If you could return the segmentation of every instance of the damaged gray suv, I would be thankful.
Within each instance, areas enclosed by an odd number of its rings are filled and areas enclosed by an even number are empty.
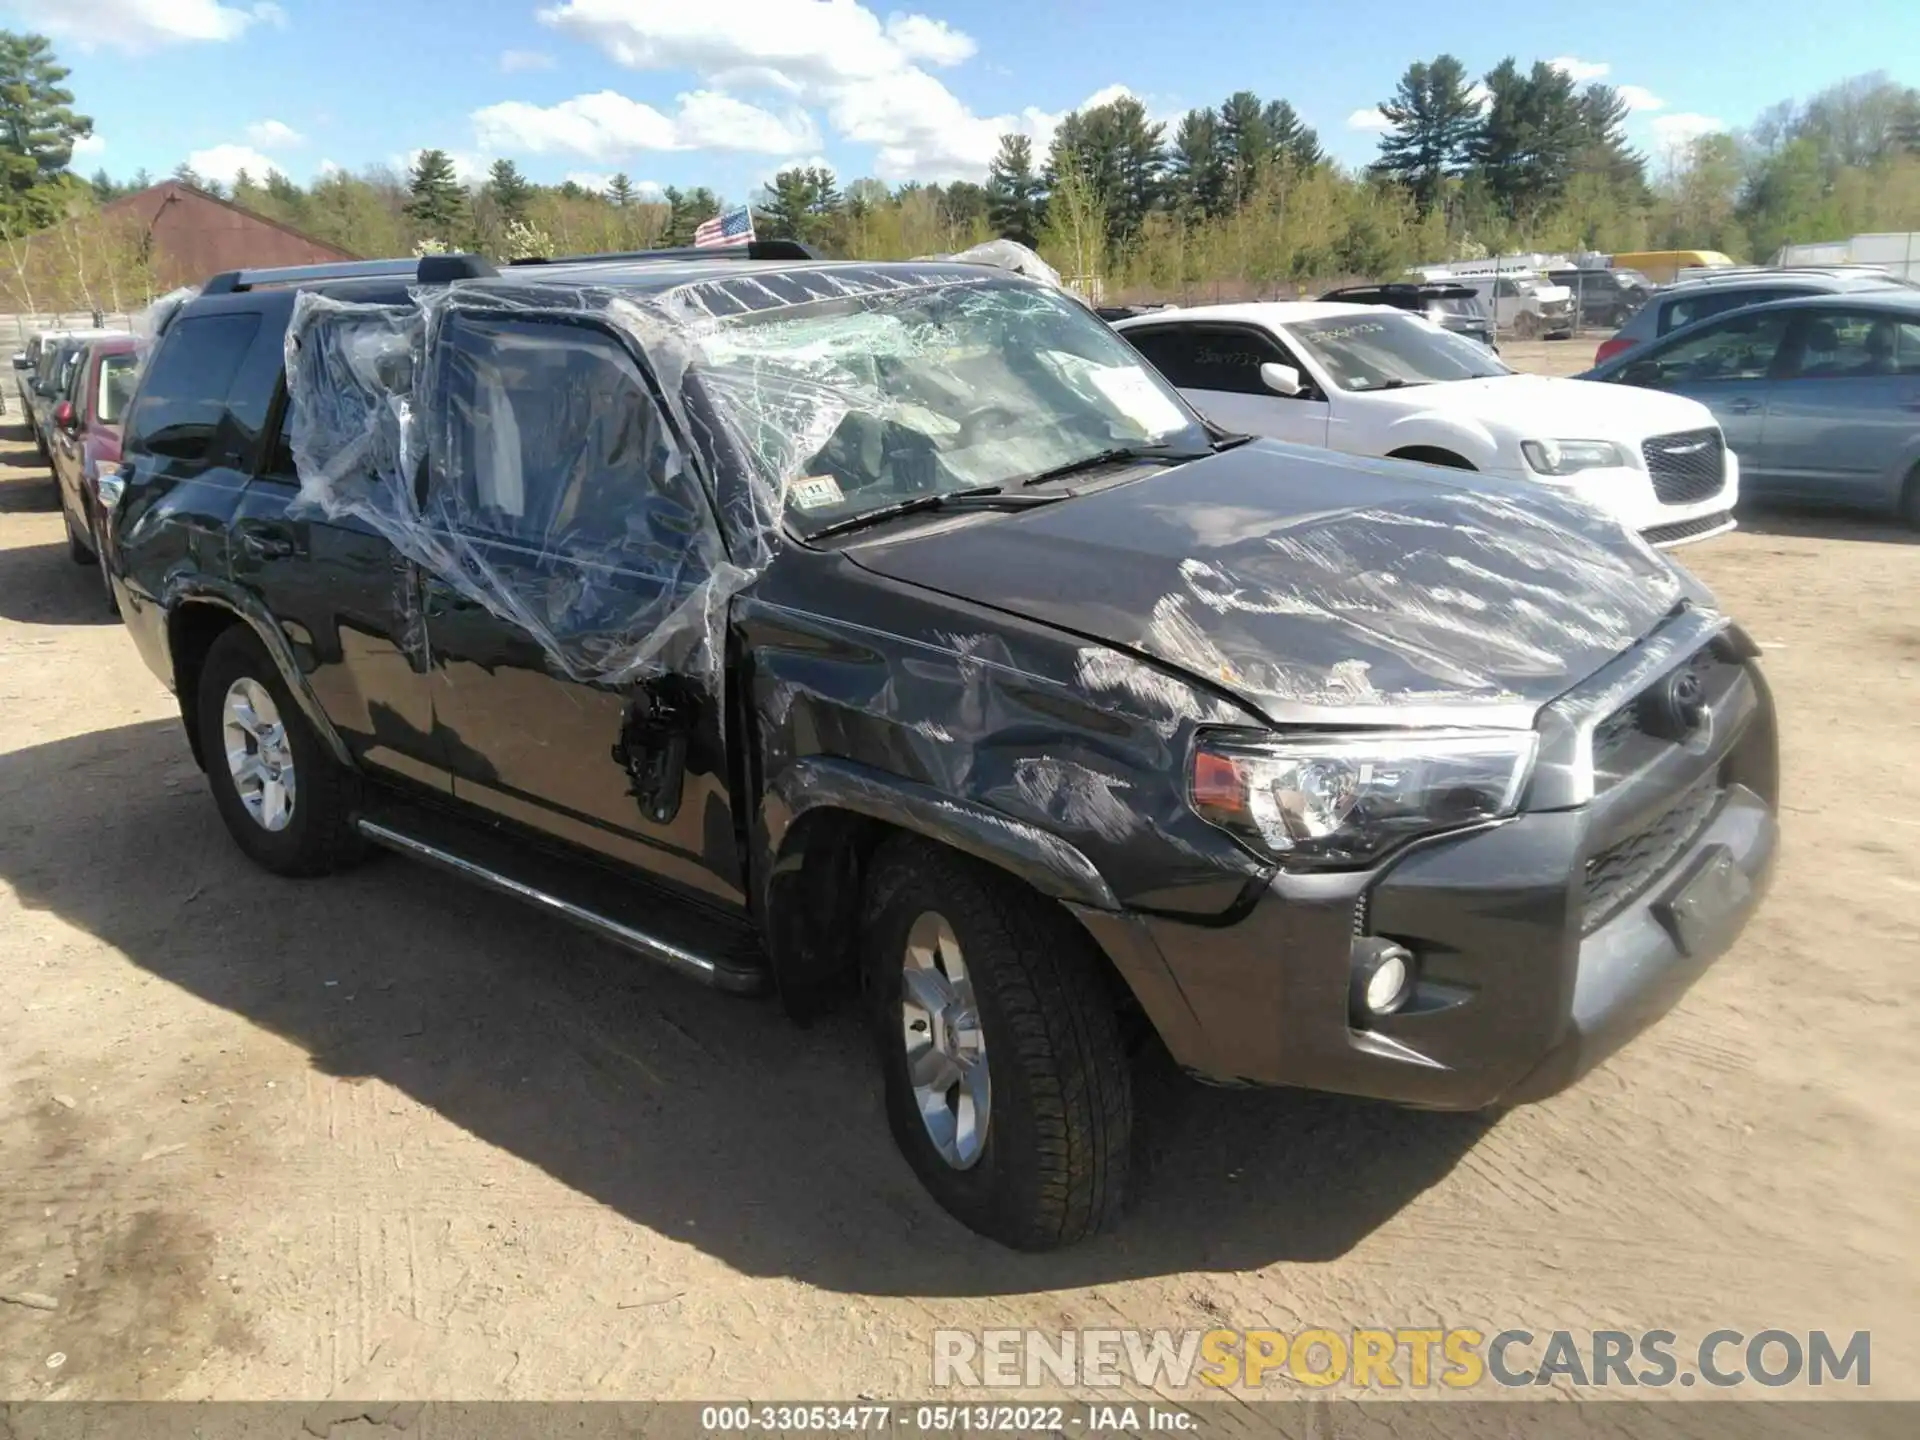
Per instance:
[[[851,993],[869,1010],[895,1139],[938,1203],[981,1233],[1025,1249],[1071,1243],[1115,1216],[1128,1180],[1131,1045],[1155,1035],[1183,1068],[1216,1083],[1304,1086],[1449,1110],[1504,1105],[1557,1092],[1655,1018],[1731,943],[1758,903],[1776,847],[1775,713],[1750,640],[1695,582],[1607,518],[1543,486],[1252,441],[1214,431],[1106,325],[1054,287],[965,263],[828,263],[776,241],[729,254],[663,253],[494,267],[469,257],[219,276],[168,314],[130,410],[123,471],[103,482],[106,562],[130,635],[178,698],[188,740],[237,845],[272,872],[317,876],[385,847],[525,900],[700,981],[734,991],[772,990],[801,1017]]]

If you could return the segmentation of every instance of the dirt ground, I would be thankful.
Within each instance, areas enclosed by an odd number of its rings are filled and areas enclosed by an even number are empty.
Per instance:
[[[1863,522],[1762,516],[1686,555],[1762,642],[1783,713],[1787,812],[1781,876],[1759,920],[1670,1017],[1567,1095],[1499,1118],[1426,1115],[1309,1094],[1212,1092],[1155,1069],[1142,1077],[1135,1204],[1116,1233],[1056,1257],[1018,1257],[975,1238],[936,1210],[891,1147],[864,1035],[850,1016],[802,1032],[766,1004],[709,994],[514,905],[395,859],[329,881],[286,882],[252,869],[226,840],[165,693],[103,610],[94,573],[68,561],[49,482],[17,426],[0,445],[0,1292],[45,1295],[53,1310],[0,1302],[0,1397],[904,1397],[928,1393],[934,1328],[1451,1325],[1589,1328],[1872,1330],[1875,1395],[1920,1397],[1920,1095],[1914,975],[1920,967],[1920,537]]]

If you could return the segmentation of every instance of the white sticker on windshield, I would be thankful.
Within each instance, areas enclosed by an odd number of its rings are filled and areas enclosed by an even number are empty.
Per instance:
[[[1151,434],[1158,435],[1181,429],[1190,423],[1186,415],[1153,381],[1142,369],[1130,367],[1102,367],[1091,371],[1089,377],[1102,394]]]
[[[843,504],[844,497],[837,480],[831,474],[797,478],[791,482],[788,492],[789,501],[803,510],[810,510]]]

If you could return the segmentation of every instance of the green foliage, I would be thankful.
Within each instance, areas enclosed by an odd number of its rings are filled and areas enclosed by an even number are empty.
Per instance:
[[[1182,118],[1169,154],[1169,191],[1177,208],[1188,216],[1215,217],[1229,209],[1230,162],[1222,139],[1220,119],[1212,109],[1194,109]]]
[[[630,177],[624,172],[618,172],[610,178],[607,188],[607,199],[615,206],[624,209],[634,204],[638,198]]]
[[[987,220],[999,235],[1029,246],[1035,245],[1044,220],[1043,185],[1033,169],[1032,146],[1028,136],[1011,134],[1001,136],[999,149],[991,165],[986,192],[988,199]]]
[[[512,160],[502,159],[494,162],[490,169],[484,192],[497,210],[500,217],[510,225],[514,223],[525,224],[527,208],[533,193],[533,188]]]
[[[416,223],[420,236],[456,245],[469,228],[469,196],[457,179],[451,157],[441,149],[427,149],[420,153],[409,175],[410,198],[405,213]]]
[[[777,173],[756,209],[755,231],[762,238],[787,238],[809,243],[824,243],[830,236],[843,203],[833,171],[822,167],[796,167]]]
[[[62,86],[70,72],[56,61],[50,42],[44,36],[0,30],[0,226],[8,234],[21,234],[50,224],[68,212],[76,188],[65,174],[76,141],[93,133],[91,119],[72,110],[74,95]]]
[[[1378,106],[1389,126],[1381,142],[1376,170],[1403,183],[1414,195],[1423,213],[1438,201],[1445,180],[1463,175],[1480,121],[1480,111],[1470,94],[1464,66],[1454,55],[1443,54],[1430,63],[1414,61],[1400,81],[1394,97]]]
[[[1105,218],[1108,246],[1123,246],[1137,234],[1148,212],[1157,207],[1162,197],[1165,156],[1162,124],[1149,121],[1141,101],[1125,94],[1109,103],[1067,115],[1056,129],[1046,166],[1048,188],[1057,194],[1063,176],[1073,175],[1075,184],[1087,186],[1090,200]]]

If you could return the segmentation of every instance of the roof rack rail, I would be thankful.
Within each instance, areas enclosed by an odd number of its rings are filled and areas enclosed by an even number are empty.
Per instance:
[[[207,295],[238,293],[258,288],[357,278],[408,278],[422,284],[445,284],[458,279],[481,278],[498,274],[485,258],[470,254],[447,254],[408,259],[349,261],[290,267],[233,270],[211,276],[201,289]]]
[[[790,239],[779,238],[751,241],[744,245],[705,247],[677,247],[647,250],[585,254],[549,257],[538,256],[520,257],[509,262],[510,267],[555,264],[583,264],[686,260],[818,260],[823,258],[803,243]]]

